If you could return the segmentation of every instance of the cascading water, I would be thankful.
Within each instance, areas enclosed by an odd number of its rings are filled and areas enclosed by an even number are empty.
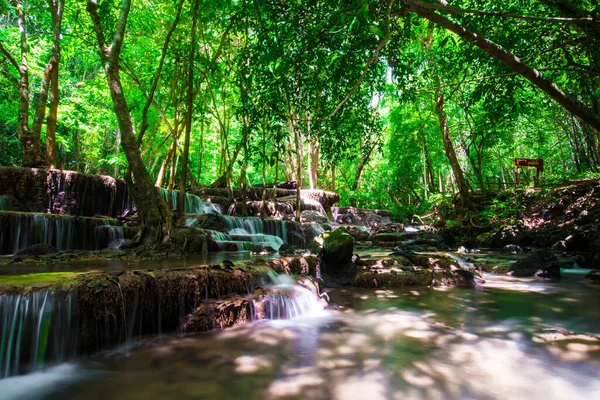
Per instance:
[[[106,224],[108,225],[96,227],[96,249],[102,249],[106,248],[113,249],[118,248],[124,243],[125,239],[125,233],[123,227],[117,226],[113,226]]]
[[[63,299],[58,299],[55,291],[46,290],[26,294],[6,295],[0,296],[0,319],[2,323],[0,327],[1,340],[0,345],[0,376],[5,377],[35,370],[44,367],[48,359],[54,362],[61,362],[71,359],[76,355],[77,341],[77,327],[73,322],[73,315],[76,311],[76,293],[71,293]]]
[[[8,212],[0,212],[0,254],[14,254],[36,244],[45,244],[54,247],[60,251],[79,249],[84,250],[97,250],[107,247],[111,241],[124,238],[123,228],[115,226],[116,220],[106,219],[49,214]],[[103,236],[107,236],[106,240],[102,240]]]
[[[291,277],[287,275],[281,275],[271,274],[272,284],[268,288],[268,293],[261,298],[253,300],[255,319],[287,320],[310,315],[316,315],[322,312],[328,304],[319,293],[318,287],[311,281],[307,279],[297,282]]]
[[[235,241],[248,242],[258,244],[263,244],[271,247],[275,250],[279,250],[282,245],[288,241],[287,229],[285,221],[277,220],[266,220],[256,217],[238,217],[222,216],[228,227],[228,235]]]
[[[302,209],[305,210],[310,210],[315,211],[324,216],[325,217],[327,217],[327,213],[324,208],[322,204],[318,201],[315,200],[308,197],[302,197]]]
[[[219,205],[204,201],[200,197],[187,192],[185,195],[185,205],[184,214],[203,214],[214,213],[221,214],[222,211]],[[158,190],[169,206],[173,210],[178,210],[178,196],[180,196],[180,191],[170,191],[160,187]]]

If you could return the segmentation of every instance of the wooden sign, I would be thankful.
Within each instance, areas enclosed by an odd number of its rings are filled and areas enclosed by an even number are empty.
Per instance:
[[[544,163],[543,159],[532,159],[520,158],[516,158],[515,161],[515,165],[518,167],[533,167],[537,168],[539,172],[543,172],[544,168]]]
[[[521,167],[534,167],[537,169],[535,181],[539,183],[540,174],[544,169],[544,162],[542,158],[538,159],[515,158],[515,164],[517,168],[516,177],[517,185],[521,184],[520,183],[520,177]]]

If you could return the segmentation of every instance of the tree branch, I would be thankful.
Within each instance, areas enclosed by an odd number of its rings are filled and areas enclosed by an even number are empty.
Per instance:
[[[441,4],[434,4],[424,3],[417,1],[411,1],[408,3],[422,8],[445,11],[456,14],[469,14],[496,17],[517,19],[534,21],[551,22],[563,23],[564,22],[570,23],[581,22],[588,22],[597,23],[597,20],[593,17],[570,18],[564,17],[542,17],[522,15],[506,12],[495,12],[476,10],[462,9]]]
[[[107,48],[106,43],[104,32],[98,12],[98,0],[88,0],[86,9],[92,20],[97,40],[100,47],[100,55],[104,63],[108,59],[110,55],[110,49]]]
[[[0,43],[0,51],[4,56],[17,71],[19,71],[19,66],[16,60],[12,55],[4,46],[3,42],[1,40]]]
[[[144,106],[142,114],[142,123],[140,131],[137,138],[138,144],[141,144],[144,135],[148,127],[148,111],[153,101],[154,95],[161,75],[164,62],[170,41],[179,21],[185,0],[181,0],[177,10],[177,13],[171,27],[166,36],[159,63],[150,91],[147,94],[147,100]]]
[[[126,26],[128,18],[132,3],[132,0],[123,0],[120,13],[112,43],[110,47],[110,56],[113,60],[118,60],[122,46],[125,35]]]

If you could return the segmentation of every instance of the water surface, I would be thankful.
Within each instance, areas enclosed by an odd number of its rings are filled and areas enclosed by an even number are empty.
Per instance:
[[[600,335],[600,289],[583,283],[581,275],[573,275],[558,282],[487,276],[488,282],[477,289],[450,288],[391,290],[342,289],[328,292],[338,309],[321,311],[289,321],[263,321],[205,334],[147,338],[129,346],[25,376],[0,380],[0,392],[10,398],[91,399],[443,399],[600,399],[600,342],[591,335]]]

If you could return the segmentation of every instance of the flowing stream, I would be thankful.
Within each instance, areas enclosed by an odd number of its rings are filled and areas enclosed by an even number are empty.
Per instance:
[[[276,399],[289,398],[334,399],[600,399],[600,316],[598,287],[584,285],[581,274],[567,274],[559,282],[484,276],[486,282],[475,289],[447,288],[409,288],[401,290],[365,290],[352,288],[329,291],[329,295],[338,308],[326,310],[319,306],[318,296],[306,297],[308,289],[299,289],[290,282],[275,282],[283,290],[301,291],[297,306],[301,311],[286,320],[263,320],[205,334],[156,336],[70,363],[66,363],[31,374],[0,380],[0,392],[4,398],[95,399],[139,398],[166,399]],[[285,299],[274,300],[273,317],[278,304]],[[287,311],[292,306],[282,305]]]

